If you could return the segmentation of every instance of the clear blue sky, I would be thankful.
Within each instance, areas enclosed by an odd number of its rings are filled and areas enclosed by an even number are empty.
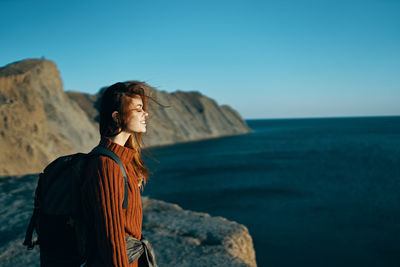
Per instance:
[[[115,82],[136,79],[145,81],[161,90],[171,92],[177,90],[189,91],[196,90],[214,99],[220,104],[227,104],[233,107],[245,118],[275,118],[392,115],[400,115],[400,1],[392,0],[317,0],[267,1],[236,0],[135,1],[58,1],[0,0],[0,66],[23,59],[44,57],[57,62],[64,84],[64,90],[71,90],[94,93],[101,87]]]

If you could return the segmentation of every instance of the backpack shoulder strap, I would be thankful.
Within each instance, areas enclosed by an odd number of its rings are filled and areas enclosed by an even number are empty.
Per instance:
[[[111,158],[120,166],[124,178],[125,186],[124,195],[123,206],[122,204],[123,209],[126,209],[127,208],[128,196],[128,184],[127,175],[124,167],[119,157],[112,151],[104,147],[99,145],[100,146],[97,146],[88,154],[103,155],[107,156]]]
[[[41,184],[38,180],[38,184],[35,191],[34,204],[34,209],[33,214],[31,217],[29,224],[27,228],[23,245],[27,247],[28,251],[33,249],[35,245],[39,244],[39,237],[37,240],[33,241],[33,232],[38,222],[39,210],[39,204],[40,184]],[[40,180],[42,176],[42,172],[40,175],[39,173],[39,179]]]

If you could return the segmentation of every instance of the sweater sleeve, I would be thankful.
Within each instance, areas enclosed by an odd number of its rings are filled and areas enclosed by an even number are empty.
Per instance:
[[[88,182],[86,186],[86,197],[88,202],[88,206],[91,211],[93,225],[91,226],[96,238],[95,243],[97,257],[98,255],[105,264],[105,266],[129,266],[126,249],[125,232],[125,216],[123,212],[122,205],[124,194],[124,179],[122,173],[118,164],[111,159],[104,157],[99,157],[90,166],[88,173]]]

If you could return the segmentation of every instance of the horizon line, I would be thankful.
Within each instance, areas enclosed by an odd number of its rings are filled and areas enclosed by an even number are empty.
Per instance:
[[[347,116],[335,116],[315,117],[273,117],[267,118],[269,117],[263,118],[242,118],[245,120],[274,120],[297,119],[327,119],[346,118],[368,118],[395,117],[400,117],[400,115],[349,115]]]

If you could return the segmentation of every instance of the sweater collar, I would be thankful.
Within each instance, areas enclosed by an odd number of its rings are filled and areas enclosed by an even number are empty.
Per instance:
[[[103,146],[108,149],[114,152],[120,159],[124,164],[128,164],[128,163],[132,162],[133,158],[135,154],[135,150],[131,148],[123,146],[120,145],[114,142],[109,138],[102,135],[99,145]]]

